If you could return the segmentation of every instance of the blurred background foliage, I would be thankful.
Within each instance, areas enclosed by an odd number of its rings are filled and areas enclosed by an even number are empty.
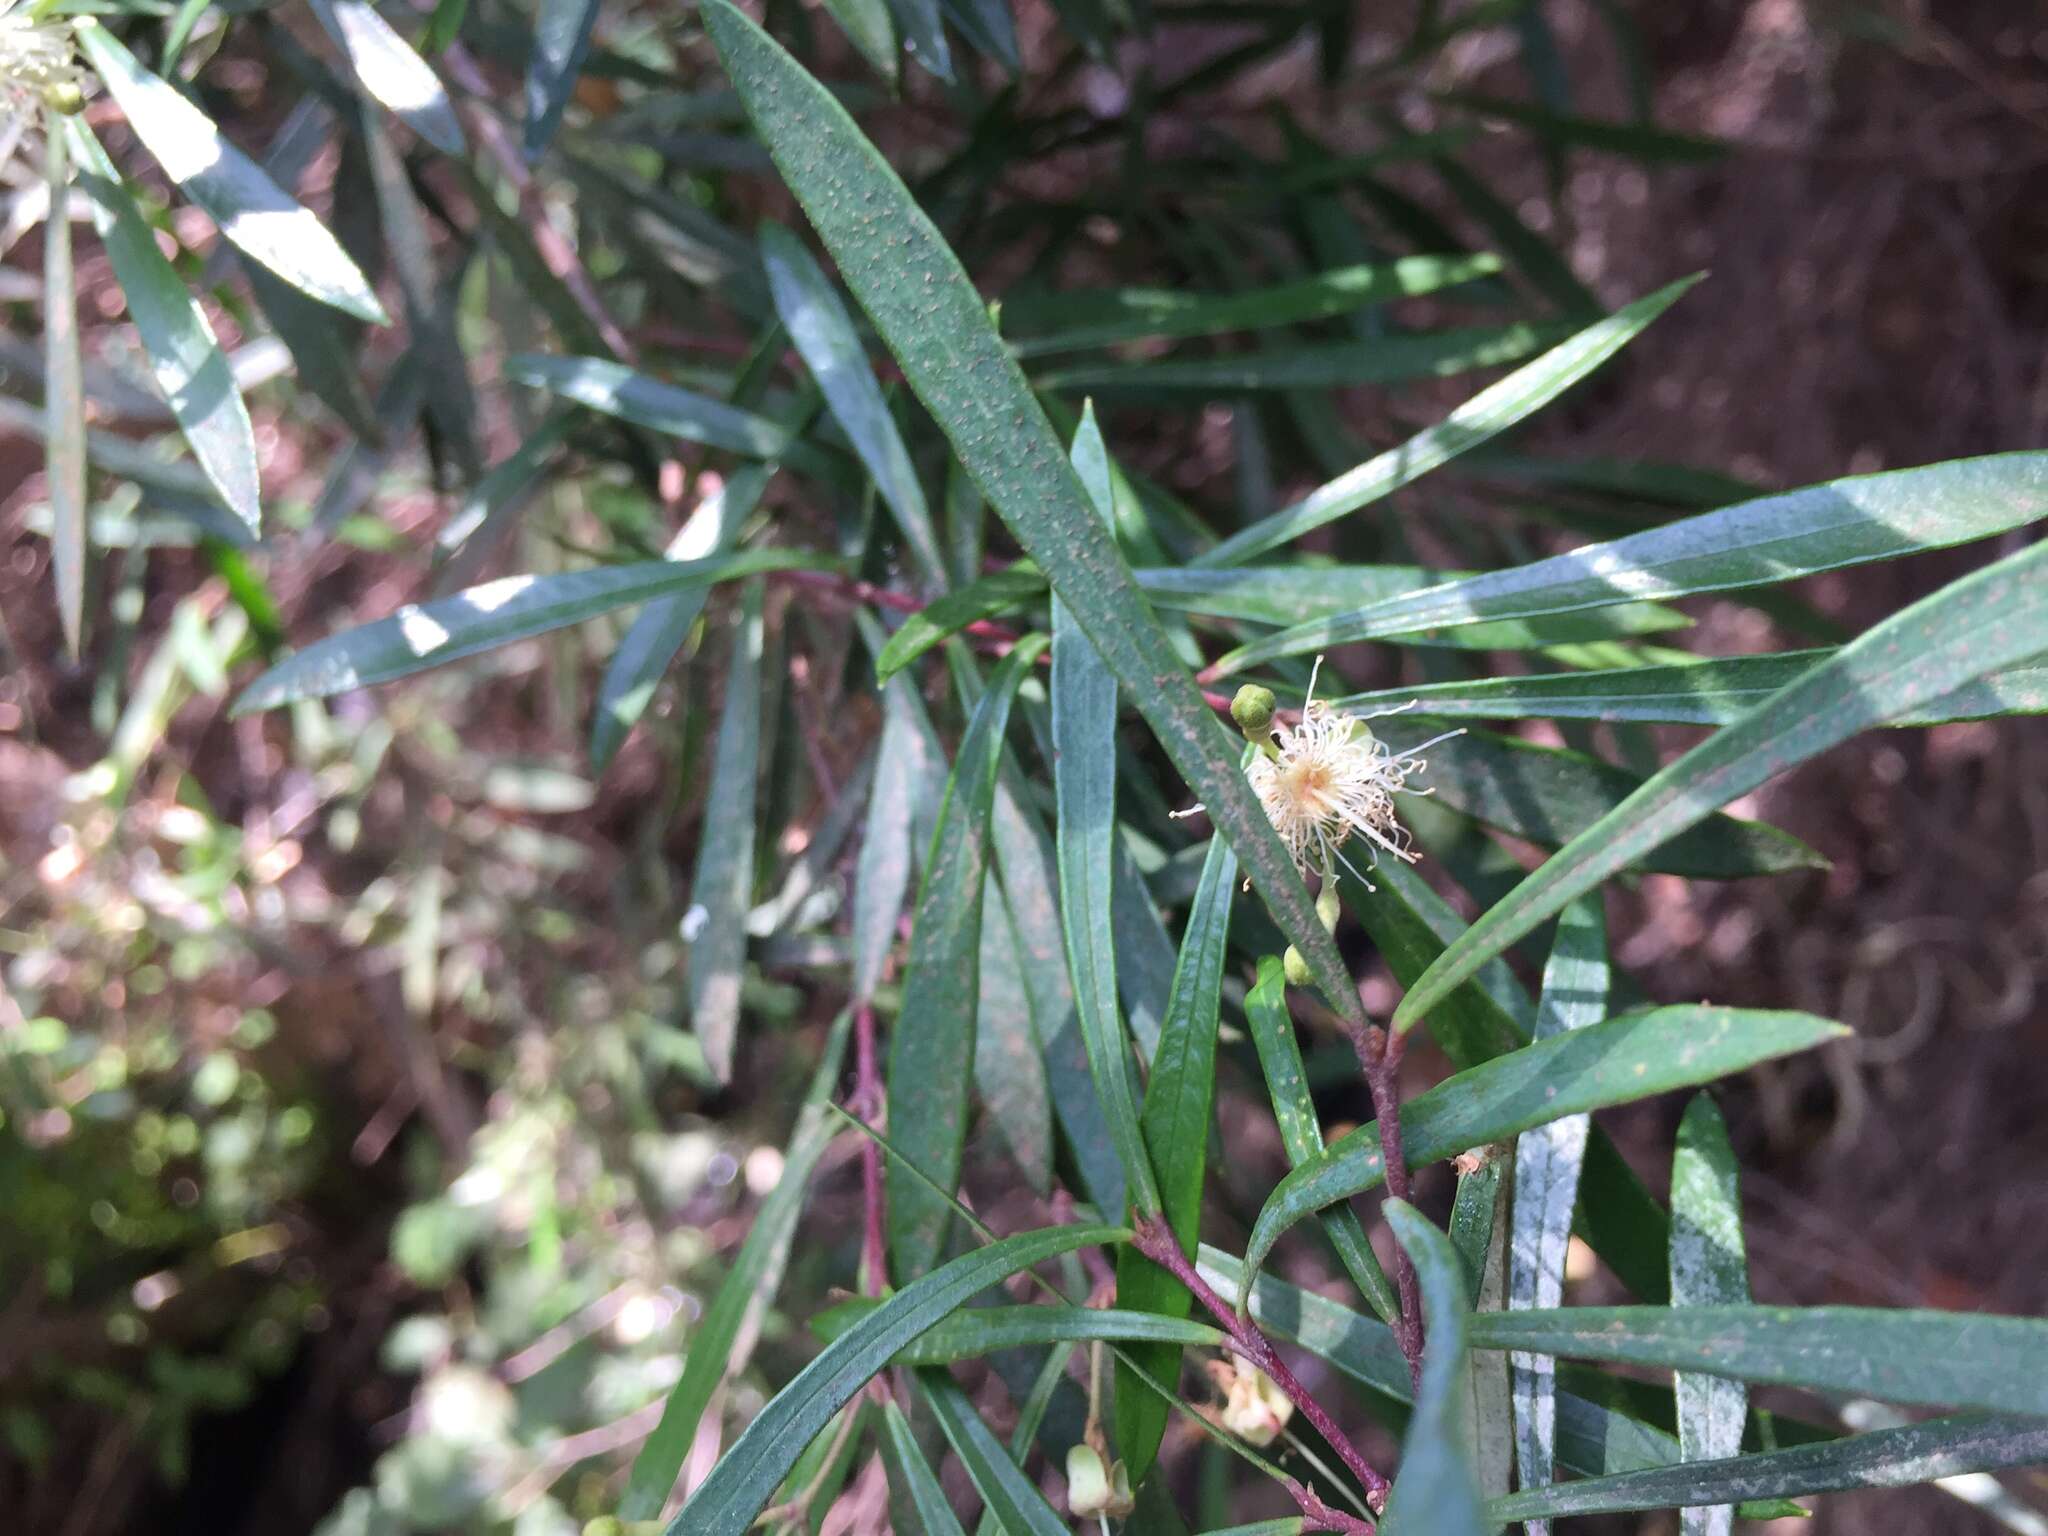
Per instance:
[[[135,1529],[572,1532],[604,1510],[784,1154],[792,1112],[829,1031],[851,857],[881,714],[853,679],[870,661],[842,611],[799,584],[767,598],[746,1039],[729,1085],[684,1022],[690,912],[735,604],[682,620],[682,665],[636,682],[589,756],[594,686],[627,626],[609,617],[381,692],[229,719],[229,675],[352,622],[495,575],[660,555],[690,509],[746,483],[788,543],[866,557],[860,579],[902,595],[922,577],[830,426],[762,492],[715,422],[679,448],[661,400],[597,416],[525,354],[612,358],[793,431],[817,412],[746,231],[792,210],[690,13],[462,0],[382,13],[451,90],[437,109],[345,7],[127,3],[95,9],[329,226],[398,320],[365,327],[228,252],[101,95],[85,111],[221,340],[252,419],[267,537],[259,550],[179,441],[88,222],[77,255],[89,485],[81,656],[66,658],[48,560],[55,509],[43,476],[39,171],[18,159],[1,174],[0,570],[0,1210],[0,1496],[28,1530],[78,1536]],[[837,90],[948,233],[1042,387],[1096,403],[1147,511],[1123,530],[1163,565],[1194,547],[1198,517],[1266,509],[1442,417],[1474,380],[1698,265],[1713,283],[1532,429],[1354,520],[1325,553],[1454,568],[1504,564],[1779,485],[2041,442],[2047,429],[2048,31],[2021,6],[1733,2],[1661,11],[1596,0],[1404,5],[830,0],[768,7],[775,32]],[[1909,1022],[1846,1064],[1765,1070],[1744,1093],[1737,1142],[1761,1160],[1760,1296],[2042,1309],[2048,1225],[2037,1188],[1955,1182],[1989,1165],[2039,1172],[2043,1133],[2002,1081],[2040,1046],[2048,742],[2032,723],[1860,745],[1752,805],[1832,858],[1828,873],[1708,889],[1653,875],[1617,907],[1616,952],[1670,994],[1800,1006],[1858,1022],[1910,988]],[[1941,553],[1756,601],[1690,604],[1703,652],[1829,643],[1962,567]],[[1437,292],[1394,302],[1309,297],[1277,328],[1176,321],[1192,294],[1240,295],[1371,261],[1497,254]],[[854,1270],[858,1185],[844,1139],[824,1156],[787,1288],[811,1299]],[[743,1419],[814,1345],[773,1311],[721,1411]],[[983,509],[917,435],[949,559],[975,571]],[[1196,871],[1169,852],[1159,788],[1122,786],[1161,842],[1132,850],[1154,901],[1183,903]],[[1929,1172],[1884,1125],[1910,1077],[1952,1130]],[[1955,996],[1982,1025],[1958,1060],[1930,1060],[1926,1024]],[[1283,1160],[1255,1138],[1220,1176],[1249,1211]],[[1450,652],[1409,652],[1417,671],[1351,669],[1359,688],[1464,675]],[[1332,1124],[1362,1113],[1342,1057],[1310,1057]],[[1931,1494],[1884,1506],[1896,1529],[1973,1519]],[[1853,1498],[1818,1523],[1856,1530]],[[1015,1141],[973,1155],[1044,1158]]]

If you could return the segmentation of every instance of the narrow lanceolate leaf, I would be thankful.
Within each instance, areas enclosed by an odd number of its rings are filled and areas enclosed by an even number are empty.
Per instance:
[[[47,178],[52,208],[45,222],[44,315],[46,474],[52,519],[52,572],[67,650],[76,658],[82,633],[86,550],[86,438],[82,361],[77,320],[71,221],[68,215],[69,154],[67,134],[47,135]]]
[[[1186,924],[1171,992],[1146,1088],[1141,1125],[1166,1219],[1190,1258],[1196,1249],[1211,1124],[1221,989],[1231,908],[1237,881],[1235,859],[1221,838],[1211,841]],[[1118,1363],[1116,1443],[1135,1485],[1150,1469],[1166,1424],[1169,1405],[1146,1390]],[[1189,1291],[1168,1273],[1129,1248],[1119,1255],[1118,1300],[1124,1307],[1185,1318],[1193,1302]],[[1140,1366],[1164,1381],[1178,1381],[1179,1347],[1167,1345],[1132,1351]]]
[[[2014,529],[2048,514],[2048,451],[2003,454],[1839,480],[1757,499],[1561,555],[1377,603],[1319,626],[1313,645],[1331,646],[1415,629],[1570,612],[1633,599],[1658,599],[1786,581],[1823,571],[1976,540]]]
[[[366,0],[313,0],[315,15],[345,53],[364,90],[413,129],[423,139],[448,155],[466,154],[466,141],[444,86],[428,64]]]
[[[1547,747],[1484,730],[1470,729],[1427,750],[1428,769],[1421,781],[1442,804],[1541,846],[1558,847],[1621,803],[1643,782],[1638,776],[1583,753]],[[1826,861],[1804,842],[1770,825],[1718,813],[1646,854],[1642,868],[1694,878],[1729,879],[1823,867]],[[1392,749],[1410,749],[1444,733],[1440,724],[1402,716],[1374,722],[1374,728]]]
[[[1411,1165],[1418,1167],[1571,1115],[1689,1087],[1844,1036],[1844,1027],[1803,1013],[1676,1005],[1618,1017],[1542,1040],[1458,1074],[1415,1098],[1402,1111],[1404,1149]],[[1376,1127],[1368,1123],[1289,1173],[1266,1200],[1247,1246],[1248,1273],[1255,1272],[1282,1233],[1314,1210],[1378,1186],[1384,1176]]]
[[[363,274],[318,219],[293,199],[176,88],[144,68],[117,38],[89,18],[80,18],[75,35],[132,128],[174,183],[213,219],[224,238],[305,295],[365,320],[384,324],[388,318]]]
[[[906,47],[912,56],[928,71],[942,80],[950,82],[953,78],[950,50],[945,34],[938,0],[889,0]]]
[[[912,872],[912,822],[921,748],[910,704],[893,688],[883,694],[884,720],[873,783],[855,875],[853,900],[851,993],[856,1002],[869,1002],[886,969]]]
[[[1471,1309],[1476,1312],[1498,1310],[1505,1303],[1510,1191],[1507,1158],[1495,1150],[1484,1153],[1479,1167],[1459,1175],[1448,1231],[1468,1281]],[[1460,1404],[1474,1476],[1483,1498],[1506,1494],[1513,1486],[1514,1444],[1509,1361],[1501,1355],[1473,1353],[1467,1356]]]
[[[1635,1470],[1523,1492],[1494,1502],[1486,1512],[1497,1521],[1695,1506],[1866,1488],[1891,1489],[1945,1478],[2037,1464],[2048,1459],[2048,1421],[2031,1415],[1968,1413],[1808,1445],[1709,1462]]]
[[[1310,1093],[1292,1018],[1286,1005],[1284,968],[1278,957],[1267,956],[1260,960],[1256,984],[1246,998],[1245,1011],[1290,1167],[1318,1157],[1326,1147]],[[1319,1213],[1319,1221],[1351,1279],[1381,1320],[1390,1321],[1399,1315],[1399,1300],[1375,1254],[1356,1213],[1347,1206],[1337,1204]]]
[[[260,533],[260,488],[253,428],[231,368],[203,312],[156,243],[156,239],[110,160],[81,117],[63,118],[63,130],[92,205],[94,221],[124,295],[155,378],[199,464],[223,502],[255,534]]]
[[[1499,259],[1485,253],[1449,256],[1410,256],[1387,263],[1342,267],[1292,282],[1240,293],[1204,294],[1167,289],[1130,289],[1096,293],[1066,293],[1045,306],[1045,317],[1057,325],[1012,339],[1011,350],[1022,358],[1156,337],[1186,337],[1297,324],[1332,318],[1380,301],[1436,291],[1499,271]],[[1004,317],[1014,323],[1017,315],[1007,308]]]
[[[671,1391],[660,1420],[635,1460],[618,1515],[628,1521],[654,1519],[665,1503],[696,1434],[701,1416],[723,1379],[745,1368],[761,1321],[778,1290],[811,1174],[836,1133],[837,1123],[825,1107],[837,1087],[851,1020],[849,1011],[834,1024],[796,1121],[778,1182],[763,1201],[731,1267],[690,1339],[682,1376]]]
[[[1408,1028],[1453,987],[1569,902],[1727,802],[1854,734],[2048,649],[2048,543],[2041,543],[1949,585],[1880,624],[1666,768],[1561,850],[1456,940],[1406,994],[1395,1015],[1396,1028]],[[2044,459],[2041,490],[2048,497],[2048,455]]]
[[[1043,595],[1046,579],[1028,562],[1018,562],[1007,568],[993,572],[938,598],[919,611],[908,616],[876,658],[877,679],[884,681],[970,624],[997,616]]]
[[[807,249],[790,231],[771,223],[763,226],[758,237],[773,300],[790,340],[804,360],[834,416],[882,495],[927,583],[939,588],[945,584],[945,569],[924,491],[852,322],[831,283]]]
[[[886,0],[824,0],[827,9],[870,64],[893,85],[899,75],[895,26]]]
[[[523,148],[528,161],[538,160],[552,140],[574,89],[590,44],[591,32],[599,11],[598,0],[541,0],[535,19],[525,85],[526,116]]]
[[[400,678],[654,598],[767,571],[829,567],[831,558],[787,550],[756,550],[691,561],[654,560],[557,574],[510,576],[422,604],[407,605],[393,615],[324,639],[288,657],[251,683],[234,702],[235,714],[271,708],[302,698],[322,697]]]
[[[1069,971],[1091,1073],[1124,1174],[1127,1202],[1141,1214],[1157,1214],[1161,1200],[1139,1121],[1128,1041],[1119,1002],[1114,940],[1112,878],[1114,862],[1118,682],[1069,607],[1055,594],[1052,611],[1051,719],[1061,920]],[[1073,455],[1105,529],[1114,507],[1099,435],[1090,410],[1076,434]]]
[[[1697,277],[1674,283],[1593,324],[1471,398],[1435,427],[1345,473],[1292,505],[1243,530],[1196,559],[1195,564],[1212,567],[1239,564],[1388,495],[1533,414],[1603,364],[1682,295]]]
[[[1053,1159],[1051,1109],[1044,1062],[1022,966],[1019,941],[1001,885],[985,883],[979,952],[979,987],[974,1068],[976,1087],[1026,1183],[1042,1196],[1050,1192]]]
[[[839,266],[841,274],[966,468],[1124,686],[1272,909],[1282,929],[1304,954],[1334,1009],[1362,1023],[1362,1011],[1334,945],[1315,918],[1311,897],[1237,767],[1238,755],[1140,594],[1110,532],[1088,501],[1030,387],[1009,355],[957,257],[838,101],[728,0],[705,0],[705,21],[755,127]],[[893,238],[877,241],[874,230],[885,225]]]
[[[1079,1248],[1128,1240],[1127,1230],[1104,1226],[1075,1225],[1020,1233],[967,1253],[907,1285],[824,1350],[762,1409],[668,1528],[665,1536],[743,1536],[813,1437],[903,1347],[982,1290],[1025,1268]]]
[[[1832,656],[1831,648],[1664,665],[1479,679],[1360,694],[1332,701],[1332,706],[1359,713],[1414,704],[1420,713],[1446,719],[1503,719],[1542,718],[1699,725],[1726,725]],[[2048,665],[2024,664],[1991,674],[1883,723],[1902,728],[1999,716],[2048,713]],[[1447,636],[1492,629],[1490,624],[1441,632]]]
[[[943,1365],[1015,1348],[1100,1341],[1124,1343],[1164,1343],[1192,1347],[1220,1347],[1227,1337],[1211,1325],[1121,1307],[1097,1308],[1060,1303],[1051,1305],[1006,1305],[963,1308],[909,1344],[894,1358],[898,1365]],[[840,1303],[812,1320],[812,1331],[829,1342],[883,1303],[869,1298],[856,1298]]]
[[[1384,1208],[1389,1225],[1414,1264],[1422,1295],[1426,1336],[1420,1384],[1404,1443],[1400,1468],[1389,1497],[1382,1528],[1392,1536],[1485,1536],[1488,1531],[1464,1433],[1464,1415],[1460,1397],[1466,1384],[1465,1363],[1470,1318],[1463,1266],[1449,1238],[1405,1201],[1388,1200]]]
[[[943,1368],[919,1372],[918,1387],[988,1510],[996,1517],[997,1528],[1009,1536],[1071,1536],[1067,1522],[1052,1506],[982,1419],[971,1400]]]
[[[1473,1341],[1481,1347],[1533,1351],[1562,1357],[1702,1371],[1743,1380],[1870,1397],[1898,1404],[1981,1408],[2015,1413],[2048,1414],[2048,1320],[1922,1310],[1827,1307],[1804,1309],[1733,1305],[1686,1307],[1601,1307],[1493,1314],[1482,1321]]]
[[[1205,396],[1231,396],[1251,391],[1335,388],[1451,376],[1516,360],[1548,344],[1561,333],[1556,325],[1519,322],[1501,327],[1393,336],[1366,342],[1328,343],[1208,358],[1174,358],[1138,363],[1074,364],[1044,372],[1038,381],[1047,389],[1109,393],[1193,393]]]
[[[1509,1309],[1554,1308],[1560,1304],[1575,1203],[1591,1118],[1583,1113],[1560,1118],[1523,1133],[1516,1141],[1508,1300]],[[1605,1015],[1611,980],[1603,900],[1597,892],[1569,905],[1561,915],[1545,970],[1535,1029],[1540,1041],[1595,1023]],[[1510,1359],[1519,1487],[1541,1488],[1554,1480],[1557,1411],[1554,1362],[1547,1356],[1516,1354]],[[1547,1536],[1547,1523],[1532,1521],[1527,1536]]]
[[[707,1070],[718,1084],[731,1082],[746,945],[745,918],[751,904],[755,867],[756,786],[761,728],[761,672],[764,588],[758,579],[747,584],[735,628],[690,905],[682,924],[689,945],[688,998],[692,1028],[703,1050]]]
[[[610,762],[644,712],[660,680],[702,612],[709,589],[699,587],[648,602],[637,615],[607,663],[594,706],[589,751],[594,766],[600,771]],[[694,511],[664,552],[667,559],[682,562],[712,557],[729,551],[777,470],[773,465],[759,464],[740,467]]]
[[[990,808],[1005,728],[1016,690],[1044,645],[1035,636],[1013,649],[991,681],[961,743],[941,808],[933,850],[917,900],[900,1010],[891,1039],[888,1069],[891,1140],[908,1160],[949,1191],[957,1180],[966,1130],[975,1045],[983,884],[988,865]],[[892,1257],[898,1277],[920,1276],[935,1265],[943,1249],[952,1211],[947,1203],[893,1159],[888,1168],[888,1208]]]
[[[1674,1308],[1748,1302],[1750,1296],[1737,1186],[1737,1168],[1724,1121],[1709,1095],[1701,1092],[1689,1106],[1680,1125],[1672,1170],[1671,1304]],[[1747,1412],[1747,1388],[1739,1381],[1682,1370],[1674,1375],[1680,1445],[1686,1461],[1711,1461],[1739,1456]],[[1733,1522],[1733,1506],[1726,1503],[1683,1509],[1680,1520],[1685,1536],[1728,1536]]]
[[[510,379],[547,390],[604,413],[680,438],[756,458],[785,460],[797,467],[816,464],[821,455],[780,424],[712,397],[665,384],[608,359],[521,354],[506,359],[505,374]]]
[[[883,1403],[884,1450],[926,1536],[966,1536],[934,1472],[900,1407],[892,1400]]]

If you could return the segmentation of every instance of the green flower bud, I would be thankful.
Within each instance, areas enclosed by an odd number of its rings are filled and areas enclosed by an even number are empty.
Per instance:
[[[44,85],[40,93],[45,106],[50,110],[63,115],[75,115],[84,109],[85,101],[83,91],[77,83],[66,80],[52,82]]]
[[[1244,684],[1232,699],[1231,715],[1247,738],[1257,745],[1263,745],[1270,734],[1277,707],[1276,697],[1270,689],[1254,684]]]
[[[1315,902],[1315,910],[1326,931],[1334,935],[1341,915],[1341,900],[1334,876],[1326,874]]]
[[[1313,974],[1303,957],[1295,946],[1289,945],[1283,957],[1283,971],[1287,983],[1299,987],[1307,987],[1313,984]]]

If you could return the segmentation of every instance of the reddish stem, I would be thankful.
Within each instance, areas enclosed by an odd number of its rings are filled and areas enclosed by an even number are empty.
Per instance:
[[[1350,1031],[1352,1043],[1362,1068],[1374,1108],[1383,1160],[1386,1193],[1405,1202],[1411,1200],[1411,1176],[1405,1158],[1400,1117],[1399,1066],[1403,1050],[1403,1037],[1375,1025]],[[1420,1392],[1423,1334],[1417,1274],[1407,1252],[1397,1244],[1394,1256],[1394,1277],[1401,1310],[1393,1331],[1406,1359],[1414,1388]]]
[[[1272,1381],[1332,1447],[1364,1487],[1369,1505],[1380,1508],[1390,1485],[1367,1461],[1287,1366],[1271,1343],[1248,1317],[1242,1317],[1198,1273],[1167,1226],[1154,1217],[1138,1217],[1134,1223],[1134,1247],[1179,1280],[1212,1315],[1229,1336],[1232,1349]],[[1324,1527],[1334,1529],[1371,1529],[1360,1521],[1349,1527]]]
[[[884,1234],[884,1196],[880,1148],[872,1138],[863,1136],[861,1145],[864,1221],[862,1276],[865,1291],[872,1296],[881,1296],[887,1288],[887,1261]],[[856,1083],[853,1098],[854,1112],[871,1125],[880,1115],[885,1098],[877,1059],[875,1017],[871,1003],[859,1004],[855,1017]]]

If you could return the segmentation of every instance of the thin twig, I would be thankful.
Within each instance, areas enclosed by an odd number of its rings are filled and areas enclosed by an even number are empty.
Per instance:
[[[1352,1044],[1362,1067],[1374,1108],[1384,1167],[1385,1186],[1388,1196],[1408,1202],[1412,1186],[1403,1148],[1398,1077],[1403,1045],[1402,1037],[1375,1025],[1350,1030]],[[1423,1333],[1417,1274],[1407,1252],[1396,1244],[1394,1258],[1394,1277],[1401,1311],[1393,1330],[1406,1360],[1415,1390],[1420,1391]]]
[[[1369,1507],[1382,1509],[1389,1486],[1388,1480],[1371,1466],[1326,1411],[1293,1374],[1269,1340],[1248,1317],[1242,1317],[1198,1273],[1169,1229],[1155,1218],[1139,1217],[1133,1222],[1135,1248],[1178,1279],[1212,1315],[1229,1336],[1232,1349],[1272,1381],[1333,1448],[1364,1487]],[[1321,1506],[1330,1517],[1353,1522],[1349,1525],[1325,1525],[1323,1529],[1360,1529],[1364,1523]]]

